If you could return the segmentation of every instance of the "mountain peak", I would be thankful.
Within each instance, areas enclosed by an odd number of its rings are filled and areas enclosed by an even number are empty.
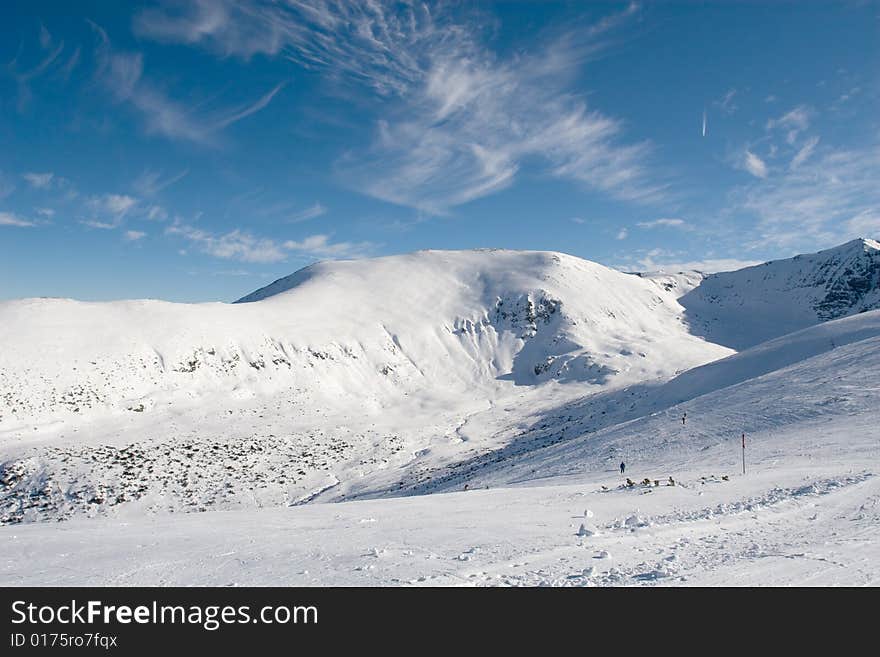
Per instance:
[[[860,242],[865,251],[880,251],[880,242],[869,238],[859,238],[856,242]]]
[[[863,237],[859,237],[837,246],[822,250],[815,254],[809,255],[821,255],[835,253],[871,253],[880,251],[880,242],[873,239]]]
[[[355,286],[369,278],[381,285],[399,278],[405,279],[414,276],[427,276],[431,279],[453,271],[466,277],[477,276],[513,278],[532,272],[539,272],[545,275],[558,267],[591,268],[599,267],[605,269],[602,265],[560,252],[487,248],[465,250],[450,250],[426,249],[403,254],[351,260],[329,260],[317,262],[269,284],[239,299],[234,303],[247,303],[264,300],[293,290],[307,283],[330,279],[349,282]]]

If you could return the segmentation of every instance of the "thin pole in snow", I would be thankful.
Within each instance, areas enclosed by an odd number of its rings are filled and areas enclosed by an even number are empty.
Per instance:
[[[742,467],[743,475],[747,474],[746,473],[745,452],[745,433],[743,433],[742,436]]]

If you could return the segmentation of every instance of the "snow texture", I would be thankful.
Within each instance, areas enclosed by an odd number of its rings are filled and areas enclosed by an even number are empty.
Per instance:
[[[490,250],[459,252],[431,251],[368,260],[317,263],[231,304],[175,304],[150,300],[90,304],[60,298],[0,302],[0,583],[7,585],[145,584],[458,585],[877,584],[880,561],[880,434],[874,417],[880,385],[880,244],[858,240],[827,251],[721,274],[626,274],[561,253]],[[747,475],[742,474],[741,434],[745,433]]]

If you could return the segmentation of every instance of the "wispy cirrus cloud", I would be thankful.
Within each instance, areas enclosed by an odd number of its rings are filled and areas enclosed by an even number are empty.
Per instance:
[[[737,94],[737,89],[730,89],[719,99],[713,101],[713,105],[717,107],[725,114],[729,115],[735,113],[739,107],[734,103],[734,99]]]
[[[33,227],[37,225],[37,222],[25,218],[13,213],[7,212],[0,212],[0,226],[19,227]]]
[[[137,198],[122,194],[104,194],[104,195],[93,197],[89,199],[88,204],[91,209],[97,212],[111,215],[115,217],[123,216],[136,206],[138,202]]]
[[[728,271],[733,271],[762,263],[762,261],[733,258],[706,258],[706,259],[686,261],[664,261],[656,262],[650,259],[643,262],[648,270],[655,270],[671,272],[696,271],[707,274]]]
[[[218,234],[177,222],[165,229],[166,234],[183,238],[191,243],[204,253],[220,258],[256,263],[272,263],[282,261],[287,257],[285,250],[277,241],[267,238],[259,238],[248,232],[236,229],[223,234]]]
[[[678,218],[661,218],[656,220],[643,222],[638,222],[637,225],[642,228],[648,228],[648,229],[660,227],[675,228],[684,230],[688,230],[692,228],[692,226],[682,219]]]
[[[696,271],[706,274],[724,271],[731,271],[758,264],[762,261],[725,257],[708,257],[696,260],[681,260],[682,253],[659,248],[653,248],[649,250],[639,250],[623,259],[623,264],[613,265],[618,270],[632,272],[660,272],[675,273],[689,271]]]
[[[29,172],[23,174],[22,177],[32,188],[39,189],[47,189],[51,186],[54,176],[52,172],[41,173]]]
[[[846,226],[851,235],[856,235],[862,237],[868,237],[874,239],[880,238],[880,208],[869,208],[860,212],[847,221]]]
[[[527,162],[534,162],[551,175],[579,182],[614,197],[634,201],[651,201],[663,196],[663,186],[653,182],[644,165],[651,148],[646,142],[624,143],[624,123],[589,107],[585,99],[569,93],[569,84],[585,60],[601,48],[608,33],[639,12],[635,4],[591,26],[580,25],[546,40],[544,47],[503,57],[484,45],[482,21],[450,11],[445,3],[429,6],[414,2],[311,0],[281,3],[258,0],[198,1],[183,6],[166,4],[139,12],[134,24],[137,34],[160,41],[201,46],[221,55],[249,58],[257,54],[284,57],[347,85],[367,85],[383,103],[383,115],[376,124],[372,148],[339,160],[339,176],[353,187],[376,198],[435,214],[509,187]]]
[[[175,174],[165,177],[161,171],[145,170],[132,182],[132,188],[143,197],[152,197],[156,195],[166,188],[180,181],[189,174],[189,169],[187,168]]]
[[[152,205],[146,210],[145,215],[145,219],[152,221],[165,221],[168,217],[168,212],[162,206],[156,205]]]
[[[777,129],[783,129],[786,133],[786,140],[789,145],[794,144],[800,132],[804,131],[809,127],[811,119],[815,113],[813,109],[805,105],[799,105],[776,119],[769,119],[766,123],[765,128],[768,132]]]
[[[316,234],[299,241],[284,241],[283,247],[292,252],[310,257],[327,258],[346,258],[361,257],[370,253],[377,246],[370,242],[332,242],[330,236],[321,234]]]
[[[89,218],[80,220],[81,224],[91,228],[106,230],[111,230],[121,226],[126,215],[138,205],[138,199],[124,194],[102,194],[104,195],[89,197],[85,203],[85,210],[90,214]]]
[[[818,151],[799,165],[738,189],[732,193],[732,206],[758,217],[756,246],[772,246],[794,250],[830,246],[856,236],[874,226],[874,218],[880,215],[880,186],[876,185],[880,177],[880,144],[870,144],[863,148]]]
[[[371,242],[333,242],[329,236],[321,234],[309,236],[299,241],[291,240],[282,241],[270,238],[256,236],[252,233],[241,229],[236,229],[220,234],[188,225],[181,222],[176,222],[166,229],[166,234],[183,238],[191,243],[204,253],[215,257],[253,263],[274,263],[286,260],[290,255],[317,258],[341,258],[356,257],[368,254],[376,247]]]
[[[187,106],[174,100],[155,84],[144,77],[144,63],[143,54],[138,52],[122,52],[113,47],[105,30],[95,23],[90,23],[98,37],[96,52],[97,69],[96,76],[117,103],[126,103],[140,115],[147,133],[208,145],[216,145],[216,135],[223,129],[265,108],[283,87],[284,83],[278,84],[257,100],[243,105],[217,110],[211,113],[197,112],[196,108]]]
[[[820,140],[820,137],[812,137],[801,147],[792,159],[790,165],[790,169],[795,169],[807,161],[814,151]]]
[[[316,203],[301,211],[294,214],[288,218],[288,222],[293,223],[298,223],[310,220],[322,216],[327,213],[327,208],[319,202]]]
[[[60,67],[62,79],[66,80],[79,58],[79,49],[77,48],[65,63],[61,64],[62,57],[65,47],[64,41],[55,41],[45,26],[41,24],[38,39],[39,46],[42,53],[38,62],[29,66],[21,61],[24,56],[24,42],[14,58],[7,64],[7,70],[11,77],[17,82],[18,91],[17,107],[20,113],[25,111],[33,96],[31,85],[36,79]]]
[[[741,164],[742,168],[753,176],[760,178],[766,178],[768,174],[768,168],[764,160],[763,160],[757,155],[749,150],[745,150]]]

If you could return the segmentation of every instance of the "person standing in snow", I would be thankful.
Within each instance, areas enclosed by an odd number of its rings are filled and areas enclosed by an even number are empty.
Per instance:
[[[620,464],[620,473],[623,474],[625,470],[625,464],[626,463],[622,462]]]
[[[682,425],[684,426],[686,422],[687,414],[685,411],[681,419],[682,421]]]

